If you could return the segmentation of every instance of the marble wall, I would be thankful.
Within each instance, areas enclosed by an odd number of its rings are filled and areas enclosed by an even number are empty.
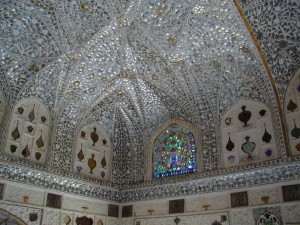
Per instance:
[[[61,203],[57,208],[49,206],[49,194],[47,189],[40,188],[9,182],[1,181],[1,189],[3,198],[0,202],[0,209],[17,217],[29,225],[77,225],[76,219],[81,218],[91,221],[96,225],[176,225],[200,225],[261,225],[272,220],[273,224],[279,225],[300,223],[300,200],[298,194],[294,193],[294,198],[285,199],[283,196],[283,191],[294,192],[298,190],[300,183],[295,181],[286,183],[226,191],[188,196],[182,196],[178,198],[131,202],[124,204],[118,204],[59,192],[51,193],[60,196]],[[169,210],[170,206],[170,200],[175,200],[180,198],[184,205],[184,209],[182,213],[178,213],[170,214]],[[132,215],[125,217],[122,213],[122,206],[127,207],[132,205]],[[116,217],[110,216],[109,207],[111,204],[118,206],[118,212]],[[241,197],[246,192],[246,204]]]

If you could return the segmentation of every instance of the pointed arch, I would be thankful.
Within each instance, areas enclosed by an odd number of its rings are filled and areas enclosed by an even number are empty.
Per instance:
[[[151,140],[147,149],[145,168],[145,179],[148,180],[159,178],[179,175],[193,173],[201,171],[201,164],[202,160],[200,148],[200,136],[198,130],[191,124],[183,120],[173,119],[167,122],[158,129]]]
[[[8,139],[6,147],[6,153],[14,157],[24,159],[40,164],[44,164],[46,160],[47,154],[49,147],[49,134],[50,130],[51,120],[50,114],[47,108],[35,97],[23,99],[16,103],[12,111],[12,117],[8,134]]]

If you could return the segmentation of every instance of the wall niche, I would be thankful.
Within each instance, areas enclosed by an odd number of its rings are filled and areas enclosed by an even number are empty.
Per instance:
[[[85,126],[80,129],[77,135],[76,140],[75,146],[75,151],[73,167],[74,172],[80,174],[90,177],[102,180],[110,180],[111,156],[111,142],[109,137],[98,124],[94,123]]]
[[[46,158],[48,146],[49,132],[50,122],[50,115],[47,109],[38,99],[34,98],[26,98],[18,102],[14,107],[12,113],[12,118],[8,135],[8,140],[6,148],[6,152],[14,157],[32,161],[39,164],[44,164]]]
[[[247,100],[239,102],[228,111],[225,114],[222,118],[221,125],[222,149],[222,153],[224,165],[225,168],[232,167],[248,163],[269,160],[277,157],[277,152],[272,121],[272,116],[271,112],[267,106],[258,102]]]
[[[290,144],[291,154],[294,155],[299,155],[300,153],[300,70],[298,70],[298,71],[291,80],[286,93],[284,105],[284,109],[287,126],[289,140]]]

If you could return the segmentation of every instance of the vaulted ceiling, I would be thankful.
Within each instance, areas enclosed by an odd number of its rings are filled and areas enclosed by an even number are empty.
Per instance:
[[[0,85],[10,108],[20,99],[31,96],[36,96],[48,107],[55,125],[53,130],[52,153],[48,166],[65,171],[70,170],[70,162],[66,164],[66,159],[71,157],[73,138],[82,126],[94,122],[99,122],[103,128],[110,136],[114,144],[112,181],[116,183],[129,183],[143,181],[144,151],[155,131],[165,122],[171,119],[183,119],[192,123],[200,129],[203,149],[210,151],[211,163],[203,169],[208,171],[218,168],[216,152],[217,144],[216,130],[221,116],[235,103],[242,99],[253,99],[267,104],[273,112],[278,114],[278,103],[282,102],[288,82],[300,65],[299,11],[300,5],[299,1],[251,0],[230,1],[222,0],[135,0],[131,1],[69,0],[2,0],[0,11],[0,42],[1,74]]]

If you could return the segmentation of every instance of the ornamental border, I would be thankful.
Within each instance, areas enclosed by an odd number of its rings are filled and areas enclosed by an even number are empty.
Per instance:
[[[25,168],[18,165],[12,165],[5,162],[0,162],[0,179],[11,181],[62,192],[72,194],[95,198],[101,200],[113,201],[120,203],[133,202],[145,200],[151,200],[199,194],[244,188],[296,180],[300,180],[300,162],[299,157],[293,157],[283,160],[277,160],[266,162],[261,166],[253,166],[247,170],[238,170],[238,168],[226,169],[227,173],[224,174],[224,170],[211,172],[211,177],[206,176],[198,179],[181,181],[176,183],[172,183],[162,184],[149,181],[150,187],[141,187],[124,190],[114,188],[100,185],[95,183],[63,176],[53,173],[30,168]]]

